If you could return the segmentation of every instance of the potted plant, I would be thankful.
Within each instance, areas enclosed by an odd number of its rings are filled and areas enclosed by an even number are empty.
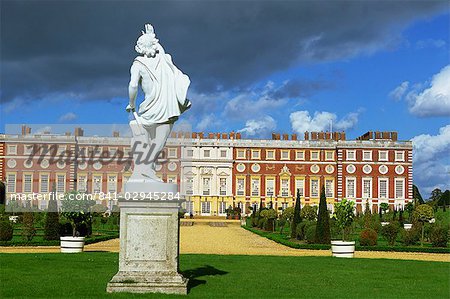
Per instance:
[[[61,246],[61,253],[73,253],[82,252],[84,248],[85,237],[80,235],[79,229],[81,225],[90,225],[91,221],[91,217],[89,209],[94,202],[93,201],[83,200],[77,199],[77,192],[70,192],[65,195],[64,200],[61,207],[61,215],[69,221],[71,225],[72,229],[72,236],[60,236]]]
[[[413,213],[413,218],[417,221],[421,222],[422,224],[421,239],[421,246],[423,246],[424,236],[424,231],[425,223],[433,223],[435,222],[434,217],[434,213],[433,209],[430,205],[426,204],[419,205],[421,206],[416,207]]]
[[[354,217],[354,202],[344,199],[340,202],[335,203],[334,208],[334,212],[333,216],[335,219],[337,227],[341,230],[342,234],[342,240],[337,240],[331,241],[332,247],[332,255],[336,257],[342,257],[351,258],[354,256],[355,246],[355,241],[346,241],[345,235],[346,231],[351,225],[353,221]]]
[[[414,209],[414,207],[413,203],[409,202],[411,203],[406,204],[405,209],[406,212],[408,212],[408,216],[406,220],[405,220],[403,225],[405,229],[409,229],[408,230],[412,228],[412,217]],[[403,214],[402,217],[403,219]]]
[[[389,209],[389,204],[387,203],[381,203],[380,205],[380,209],[382,213],[380,215],[380,221],[382,226],[388,225],[390,223],[387,221],[383,221],[383,217],[382,216],[384,213],[384,216]]]

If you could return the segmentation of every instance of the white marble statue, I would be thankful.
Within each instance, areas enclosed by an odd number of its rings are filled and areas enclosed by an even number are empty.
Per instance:
[[[136,57],[131,67],[131,77],[129,85],[129,104],[126,108],[127,112],[132,112],[135,119],[130,124],[133,134],[132,140],[134,168],[130,181],[160,181],[155,172],[155,162],[163,148],[175,122],[182,113],[191,107],[191,103],[186,97],[190,82],[189,77],[181,72],[173,63],[170,55],[166,53],[156,37],[152,25],[146,23],[145,30],[136,42],[135,50],[142,55]],[[139,84],[144,92],[144,98],[138,109],[138,114],[135,110],[135,105]]]

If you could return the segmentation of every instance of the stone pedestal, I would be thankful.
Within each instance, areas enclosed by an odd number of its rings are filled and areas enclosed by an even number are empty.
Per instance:
[[[178,273],[179,241],[179,225],[178,212],[182,201],[175,199],[171,200],[167,199],[169,193],[177,194],[177,185],[162,183],[149,183],[145,185],[129,182],[125,191],[129,192],[125,198],[119,199],[120,215],[120,240],[119,271],[107,285],[107,292],[158,293],[187,294],[187,284],[188,280]],[[139,192],[151,192],[153,199],[144,199],[134,196],[133,189]],[[166,200],[155,200],[157,194],[160,199],[165,194]],[[144,189],[154,191],[144,191]],[[153,192],[160,192],[159,194]]]

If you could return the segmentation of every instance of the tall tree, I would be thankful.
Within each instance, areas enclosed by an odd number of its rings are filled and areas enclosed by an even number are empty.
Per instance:
[[[315,237],[315,243],[320,244],[330,244],[331,240],[330,226],[329,221],[330,217],[327,208],[325,191],[325,187],[322,186],[320,198],[318,217],[316,228]]]
[[[423,199],[417,186],[415,185],[413,185],[413,196],[414,202],[420,205],[425,203]]]
[[[291,238],[296,238],[296,230],[297,226],[301,221],[301,205],[299,189],[297,189],[296,201],[295,204],[293,220],[291,224]]]

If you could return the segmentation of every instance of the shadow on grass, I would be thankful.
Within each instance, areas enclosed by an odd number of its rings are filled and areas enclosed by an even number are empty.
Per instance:
[[[206,280],[203,280],[197,279],[198,277],[207,276],[223,275],[228,274],[228,272],[220,270],[214,267],[209,265],[204,265],[206,266],[199,267],[194,269],[188,270],[182,272],[183,276],[189,279],[188,286],[188,293],[189,293],[191,289],[199,285],[201,285],[206,284]]]

